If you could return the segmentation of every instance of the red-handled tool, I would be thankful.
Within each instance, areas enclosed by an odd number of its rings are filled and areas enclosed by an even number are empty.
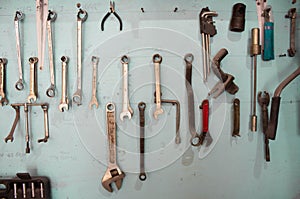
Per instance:
[[[209,102],[206,98],[205,100],[203,100],[201,105],[200,108],[201,110],[202,108],[202,132],[200,136],[200,144],[202,145],[209,130]]]

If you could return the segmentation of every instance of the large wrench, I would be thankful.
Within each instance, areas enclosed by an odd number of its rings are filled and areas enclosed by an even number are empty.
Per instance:
[[[98,57],[92,56],[92,64],[93,68],[92,81],[92,95],[91,100],[89,106],[90,109],[92,109],[92,107],[94,104],[97,109],[99,105],[98,103],[97,96],[97,94],[96,96],[97,92],[97,68],[99,60],[99,58]]]
[[[163,110],[161,106],[161,97],[160,80],[160,65],[162,61],[162,59],[161,55],[157,54],[156,54],[154,55],[153,56],[153,60],[155,71],[155,80],[156,98],[156,109],[154,113],[154,118],[157,119],[158,119],[158,115],[163,114],[164,111]]]
[[[128,58],[125,54],[121,59],[122,66],[123,80],[123,106],[122,111],[120,114],[120,118],[123,122],[123,120],[126,115],[130,120],[133,114],[133,110],[130,106],[129,98],[128,93],[128,70],[129,56]]]
[[[111,183],[115,182],[117,189],[121,189],[123,179],[125,176],[124,172],[121,171],[117,164],[116,159],[116,144],[117,146],[116,137],[116,130],[115,109],[115,105],[112,103],[108,103],[106,106],[106,116],[107,130],[107,134],[109,149],[108,167],[102,179],[102,185],[107,191],[112,192],[112,190]]]
[[[146,104],[144,102],[140,102],[138,105],[140,116],[140,171],[139,178],[141,181],[145,181],[146,180],[146,176],[144,164],[144,152],[145,146],[144,148],[145,132],[145,118],[144,111],[145,113]]]
[[[289,18],[290,18],[290,48],[288,50],[288,54],[290,57],[294,57],[296,52],[295,36],[296,26],[296,19],[297,17],[296,8],[291,8],[288,12],[288,14],[284,17]]]
[[[37,89],[37,84],[36,80],[37,82],[36,71],[36,66],[35,68],[37,61],[38,63],[38,58],[36,57],[31,57],[29,58],[30,68],[30,87],[29,94],[27,99],[28,103],[31,103],[36,101],[37,97],[36,93]]]
[[[12,143],[14,139],[14,137],[13,137],[15,130],[15,129],[17,125],[20,118],[20,106],[13,106],[13,105],[11,106],[15,109],[16,115],[14,122],[9,134],[8,135],[5,139],[4,139],[7,144],[7,142],[9,139]]]
[[[48,41],[48,50],[49,60],[50,76],[50,80],[51,84],[49,88],[47,89],[46,94],[49,97],[54,97],[55,95],[55,77],[54,68],[53,55],[52,38],[51,22],[54,22],[57,16],[56,12],[49,10],[48,12],[47,23]]]
[[[42,110],[43,108],[44,116],[44,129],[45,133],[44,131],[45,137],[43,138],[38,140],[38,143],[43,142],[47,143],[46,142],[48,141],[49,135],[49,127],[48,114],[48,110],[49,104],[47,103],[43,104],[41,106]]]
[[[81,105],[82,97],[82,84],[81,80],[82,66],[82,56],[82,23],[87,20],[88,15],[86,11],[80,8],[77,15],[77,89],[76,91],[73,95],[73,102],[77,104],[78,106]]]
[[[63,112],[68,110],[69,106],[68,107],[69,102],[67,94],[67,68],[68,58],[67,56],[63,56],[61,57],[62,65],[62,94],[60,103],[59,108],[60,111]]]
[[[195,123],[194,103],[194,96],[192,86],[192,64],[194,57],[192,54],[186,54],[184,58],[184,59],[186,63],[186,87],[188,98],[188,104],[189,122],[189,129],[191,136],[192,136],[190,141],[192,146],[199,146],[201,143],[201,136],[196,132]]]
[[[6,97],[6,69],[7,59],[3,58],[0,58],[0,98],[1,96],[0,104],[1,106],[9,104],[8,103],[8,101]]]
[[[16,37],[16,42],[17,56],[18,66],[19,76],[19,80],[16,82],[15,87],[19,91],[24,89],[23,76],[22,68],[21,53],[20,37],[19,28],[19,21],[22,21],[24,18],[24,13],[23,13],[20,11],[16,11],[15,17],[14,20],[15,29]]]

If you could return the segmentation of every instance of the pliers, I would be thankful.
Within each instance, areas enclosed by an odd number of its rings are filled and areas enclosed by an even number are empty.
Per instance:
[[[110,15],[112,12],[118,20],[120,24],[120,31],[122,31],[122,27],[123,27],[122,21],[120,17],[115,11],[115,5],[114,1],[110,1],[110,10],[104,17],[101,22],[101,30],[104,31],[104,24],[106,20]]]

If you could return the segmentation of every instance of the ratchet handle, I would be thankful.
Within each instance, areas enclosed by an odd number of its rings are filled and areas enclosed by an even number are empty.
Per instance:
[[[209,102],[206,98],[206,100],[203,100],[201,105],[202,113],[202,132],[207,133],[209,130]]]
[[[272,60],[274,60],[274,23],[272,22],[265,22],[264,27],[264,45],[263,60],[267,61]]]
[[[280,104],[281,97],[277,96],[279,97],[272,97],[271,111],[269,125],[268,123],[268,128],[266,134],[270,140],[275,140],[277,127]]]

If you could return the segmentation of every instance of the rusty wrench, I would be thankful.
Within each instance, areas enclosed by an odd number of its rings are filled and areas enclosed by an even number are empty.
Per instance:
[[[7,59],[3,58],[0,58],[0,98],[1,96],[0,104],[1,106],[6,105],[8,104],[8,100],[6,96],[6,69]]]
[[[138,105],[139,110],[140,122],[140,170],[139,179],[142,181],[146,180],[146,176],[144,164],[144,152],[145,146],[144,148],[145,131],[145,116],[144,111],[145,113],[146,104],[144,102],[140,102]]]
[[[13,137],[15,130],[15,129],[19,121],[20,117],[20,106],[17,106],[11,105],[15,110],[16,114],[13,124],[12,128],[11,128],[10,132],[6,138],[4,139],[7,144],[7,142],[9,139],[12,143],[14,139],[14,137]]]
[[[296,28],[296,19],[297,17],[296,8],[291,8],[288,12],[288,14],[284,17],[289,18],[290,18],[290,48],[288,50],[288,54],[290,57],[294,57],[296,52],[295,36],[296,32],[295,34]]]

